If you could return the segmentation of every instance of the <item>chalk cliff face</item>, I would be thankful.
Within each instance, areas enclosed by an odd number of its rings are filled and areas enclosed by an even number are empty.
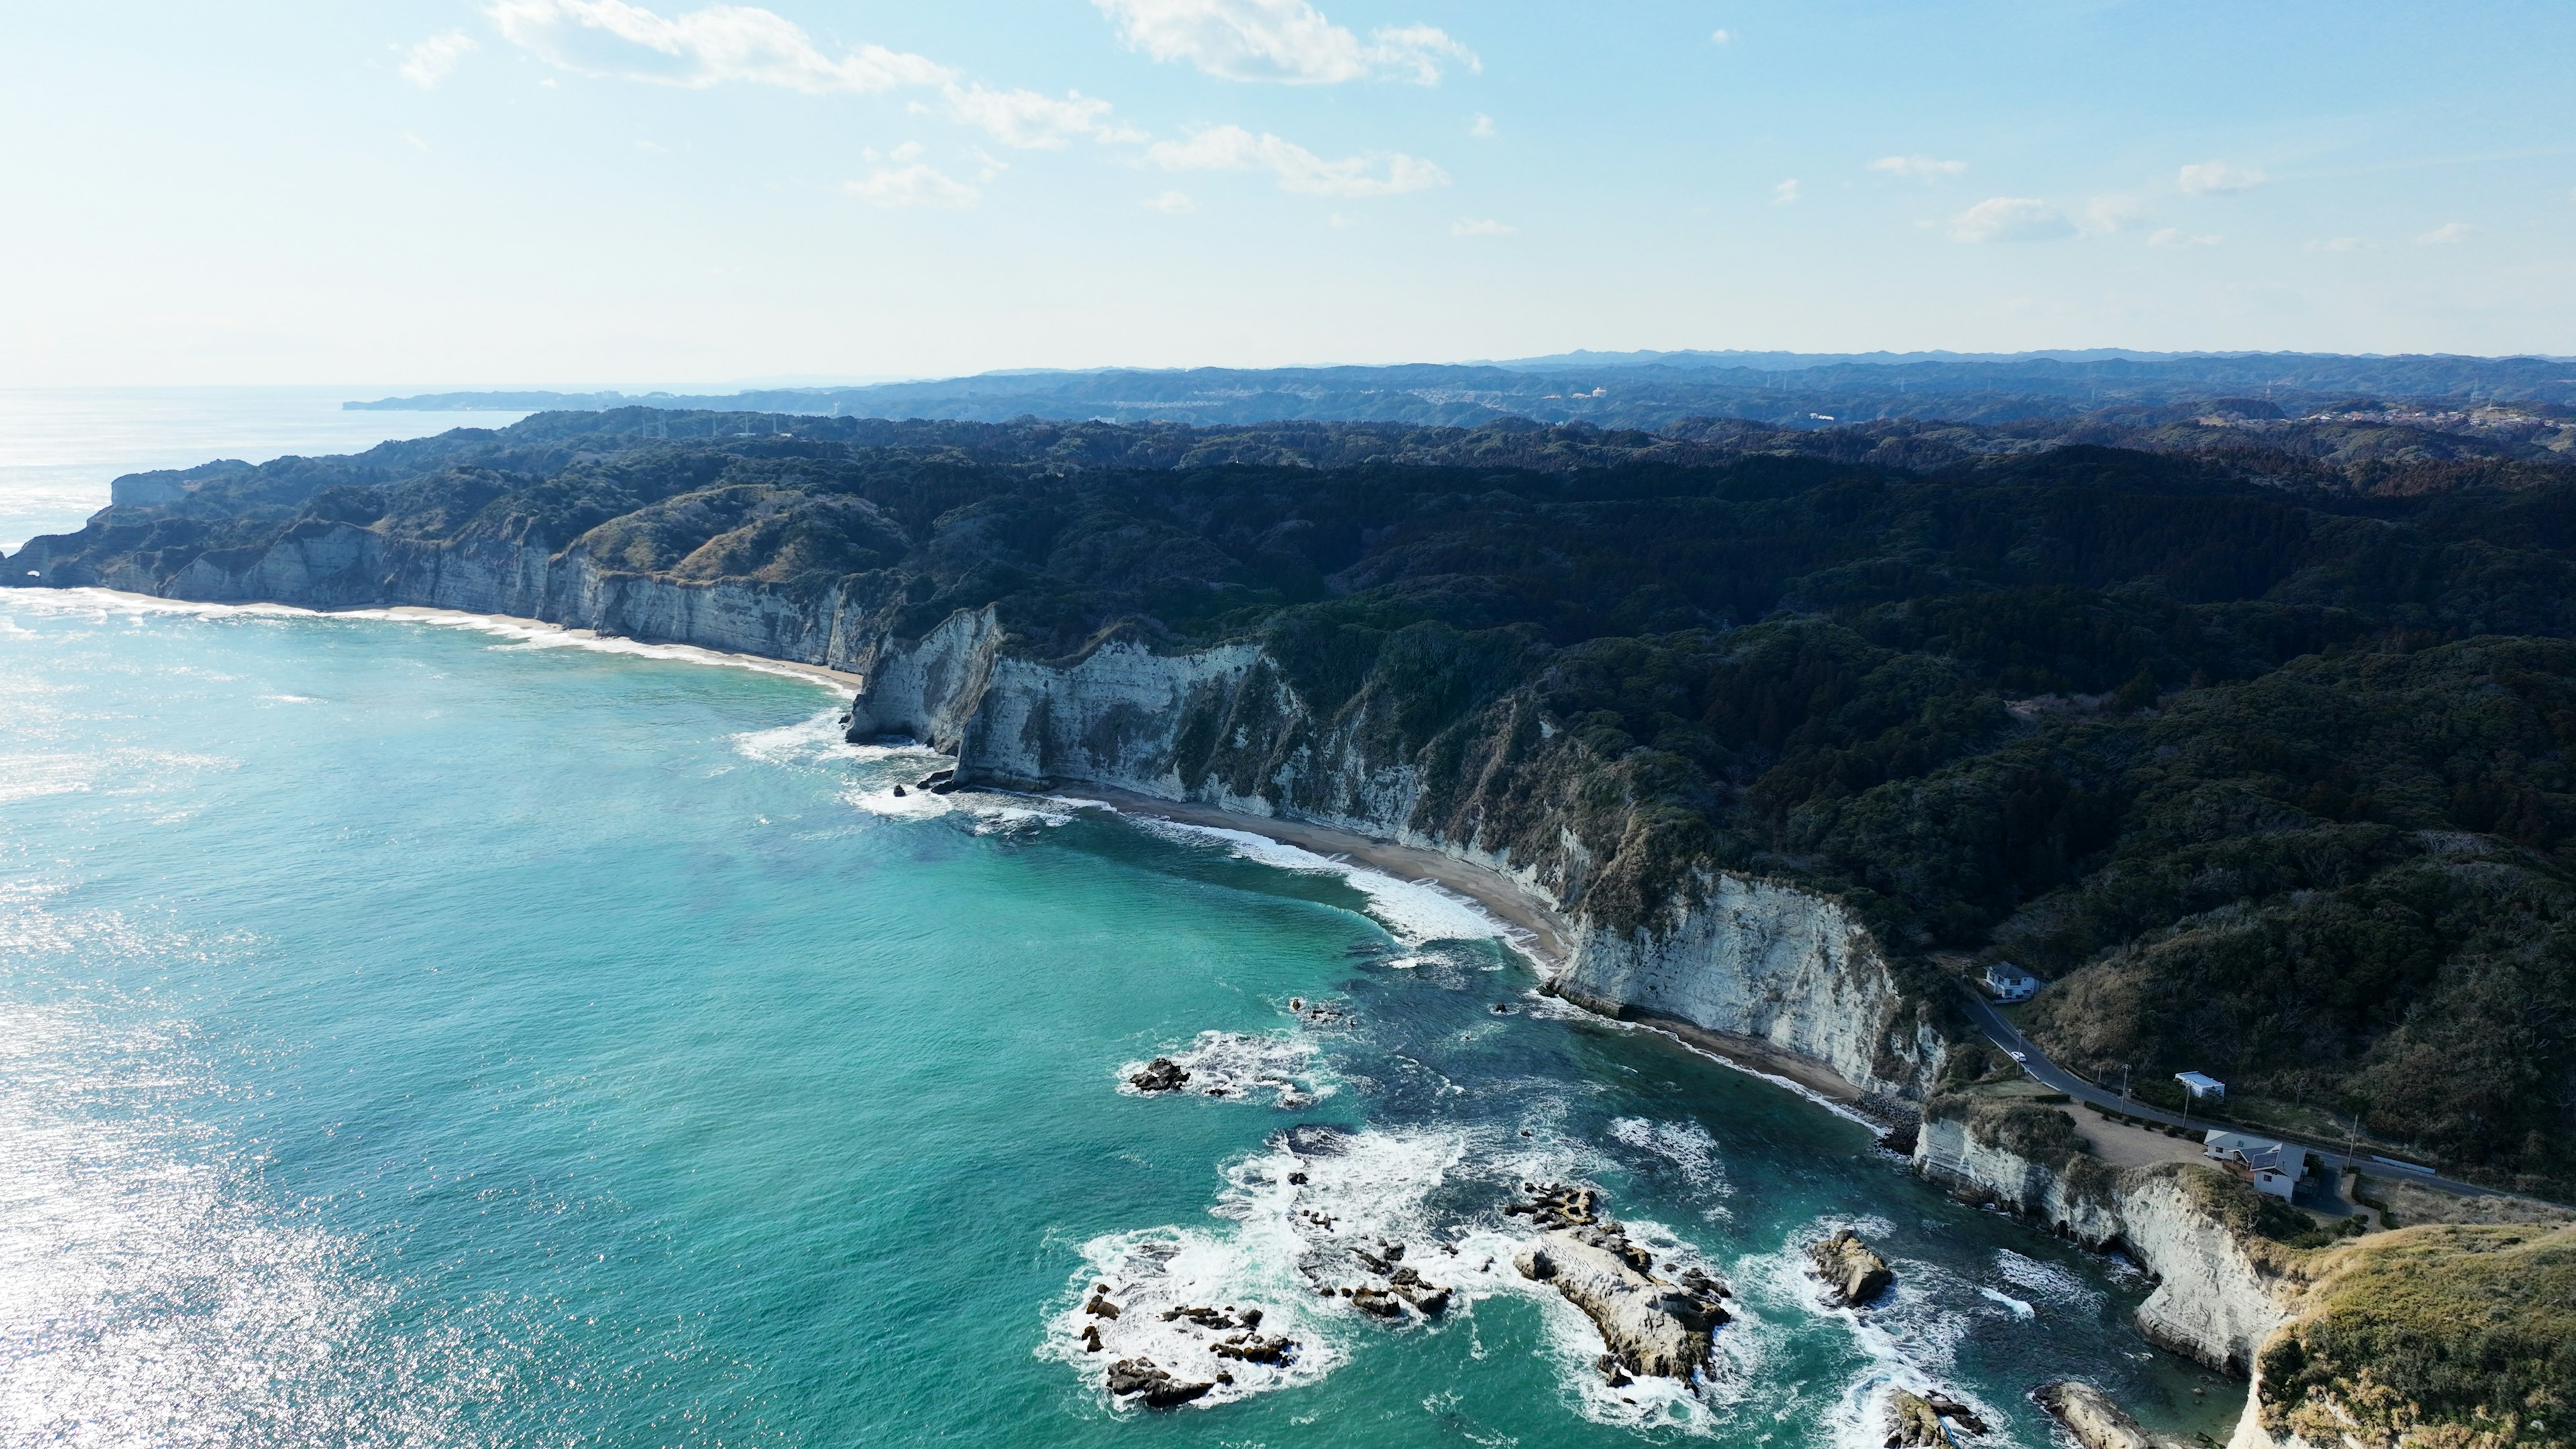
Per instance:
[[[203,553],[165,580],[137,560],[101,572],[69,564],[46,581],[63,587],[87,584],[198,602],[276,602],[324,608],[406,605],[533,618],[601,633],[702,646],[836,668],[859,668],[884,641],[868,609],[833,587],[804,592],[747,580],[696,582],[603,569],[580,547],[553,555],[541,548],[488,541],[446,546],[389,537],[370,529],[335,523],[300,525],[265,549]],[[33,570],[51,561],[19,556]]]
[[[2214,1206],[2215,1198],[2236,1185],[2209,1169],[2190,1164],[2164,1164],[2115,1172],[2079,1152],[2062,1158],[2016,1138],[2009,1115],[1960,1106],[1945,1098],[1928,1109],[1916,1141],[1915,1169],[1928,1180],[2007,1208],[2039,1225],[2095,1247],[2122,1245],[2160,1282],[2137,1313],[2137,1325],[2150,1339],[2210,1366],[2240,1375],[2250,1372],[2263,1342],[2289,1318],[2287,1303],[2296,1290],[2270,1269]],[[2059,1117],[2052,1109],[2019,1108]]]
[[[1814,1059],[1869,1092],[1914,1096],[1938,1067],[1943,1041],[1902,996],[1870,933],[1837,901],[1780,882],[1690,868],[1641,886],[1656,847],[1635,825],[1632,806],[1526,696],[1506,697],[1436,742],[1406,736],[1406,687],[1383,679],[1329,712],[1312,707],[1261,644],[1243,642],[1171,654],[1116,632],[1068,661],[1017,656],[993,608],[959,610],[917,639],[895,638],[885,602],[736,578],[704,583],[604,568],[580,544],[561,552],[491,540],[426,543],[344,523],[305,521],[265,548],[206,552],[166,577],[135,561],[99,574],[68,562],[47,582],[104,586],[207,602],[271,601],[322,607],[414,605],[526,617],[611,634],[743,652],[859,672],[867,683],[853,710],[852,737],[905,733],[957,755],[961,779],[1007,786],[1091,784],[1261,816],[1289,816],[1433,849],[1500,871],[1554,903],[1569,920],[1574,950],[1555,980],[1566,997],[1604,1013],[1654,1013]]]
[[[2157,1286],[2136,1312],[2136,1324],[2148,1339],[2214,1368],[2241,1375],[2255,1374],[2263,1346],[2292,1317],[2301,1285],[2277,1272],[2218,1209],[2224,1195],[2238,1186],[2204,1166],[2169,1163],[2114,1172],[2079,1149],[2066,1150],[2072,1131],[2031,1131],[2037,1113],[2066,1122],[2054,1109],[1969,1104],[1947,1097],[1930,1104],[1918,1135],[1913,1166],[1919,1174],[1962,1195],[1992,1203],[2093,1247],[2121,1246],[2157,1279]],[[2259,1389],[2254,1386],[2231,1449],[2266,1449],[2272,1442],[2259,1424]]]
[[[1502,872],[1553,902],[1569,918],[1574,949],[1553,983],[1567,998],[1605,1013],[1655,1013],[1817,1060],[1866,1091],[1914,1096],[1938,1067],[1944,1041],[1903,996],[1871,933],[1837,901],[1777,881],[1692,870],[1647,919],[1597,908],[1603,884],[1633,867],[1622,857],[1636,833],[1621,800],[1578,807],[1579,748],[1522,700],[1505,698],[1454,736],[1409,752],[1388,718],[1398,702],[1367,689],[1327,719],[1311,707],[1259,644],[1164,655],[1117,637],[1068,662],[1008,657],[991,611],[958,612],[918,642],[876,653],[853,714],[852,737],[908,733],[958,756],[960,779],[1015,786],[1086,783],[1256,815],[1296,817],[1440,851]]]

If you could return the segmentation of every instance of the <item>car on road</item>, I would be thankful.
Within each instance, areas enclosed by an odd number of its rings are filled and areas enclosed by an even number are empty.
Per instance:
[[[2017,1064],[2028,1065],[2028,1056],[2026,1052],[2019,1050],[2010,1050],[2008,1054]]]

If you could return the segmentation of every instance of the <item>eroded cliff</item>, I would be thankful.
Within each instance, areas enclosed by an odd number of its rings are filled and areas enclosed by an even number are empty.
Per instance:
[[[915,643],[884,646],[853,709],[852,738],[905,733],[957,755],[960,780],[1023,788],[1089,784],[1259,816],[1293,817],[1438,851],[1501,873],[1551,902],[1571,923],[1572,950],[1551,981],[1565,998],[1606,1013],[1658,1015],[1809,1058],[1866,1091],[1913,1096],[1939,1065],[1945,1040],[1920,1003],[1908,999],[1869,929],[1837,899],[1795,885],[1681,860],[1617,767],[1549,718],[1525,691],[1507,694],[1445,729],[1417,738],[1404,727],[1405,682],[1383,669],[1328,715],[1291,683],[1289,669],[1261,642],[1163,654],[1115,634],[1067,662],[1015,658],[992,611],[959,611]]]

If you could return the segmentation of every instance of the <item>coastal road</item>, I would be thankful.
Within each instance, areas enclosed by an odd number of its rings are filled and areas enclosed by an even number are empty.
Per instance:
[[[2037,1081],[2076,1100],[2135,1117],[2203,1131],[2216,1127],[2294,1144],[2315,1151],[2330,1162],[2342,1161],[2390,1180],[2413,1181],[2463,1196],[2508,1196],[2493,1189],[2421,1171],[2399,1168],[2367,1156],[2348,1157],[2344,1145],[2265,1128],[2252,1128],[2235,1123],[2195,1120],[2139,1102],[2125,1099],[2057,1065],[1996,1011],[1992,1003],[1972,991],[1963,991],[1963,1000],[1971,1019],[1993,1044],[2009,1053],[2020,1053],[2022,1069]]]

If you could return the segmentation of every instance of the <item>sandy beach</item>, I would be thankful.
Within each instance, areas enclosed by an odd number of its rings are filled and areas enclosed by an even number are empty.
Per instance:
[[[1467,897],[1527,935],[1515,944],[1552,978],[1571,961],[1573,931],[1552,903],[1501,873],[1430,850],[1391,843],[1340,829],[1300,821],[1236,813],[1201,804],[1171,801],[1095,785],[1058,791],[1064,799],[1096,799],[1126,813],[1260,836],[1329,857],[1337,856],[1400,879],[1428,881]],[[1686,1049],[1778,1083],[1873,1121],[1887,1113],[1866,1111],[1867,1094],[1820,1063],[1776,1047],[1761,1039],[1718,1032],[1678,1018],[1567,996],[1570,1002],[1605,1018],[1667,1037]]]

